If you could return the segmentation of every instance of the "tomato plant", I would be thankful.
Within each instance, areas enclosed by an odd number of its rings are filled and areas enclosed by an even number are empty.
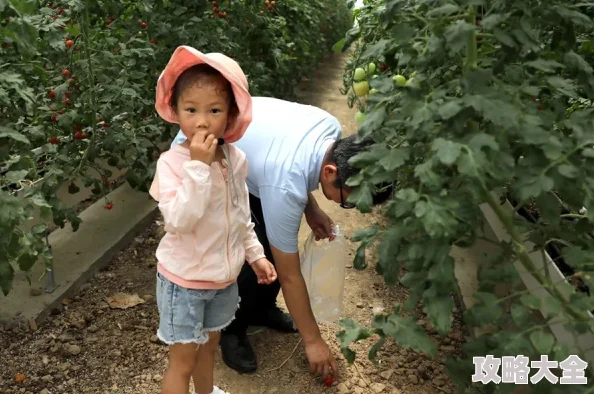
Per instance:
[[[45,240],[50,223],[62,227],[69,223],[76,232],[81,219],[57,197],[57,191],[66,185],[70,193],[77,193],[83,185],[99,196],[106,193],[105,186],[112,177],[114,169],[124,170],[131,186],[145,192],[154,173],[155,160],[175,135],[176,128],[161,121],[153,110],[156,80],[176,47],[183,44],[194,46],[204,52],[222,52],[236,59],[248,75],[252,95],[288,97],[301,77],[315,66],[353,22],[349,10],[341,0],[220,1],[211,3],[182,0],[124,0],[120,1],[72,0],[0,0],[0,144],[0,229],[3,235],[0,241],[0,287],[6,295],[10,290],[15,269],[27,271],[38,261],[51,262],[50,249]],[[27,225],[38,211],[44,222],[31,228]],[[106,211],[114,206],[106,201]]]
[[[380,339],[369,355],[374,356],[388,338],[405,347],[436,356],[436,344],[406,311],[421,307],[439,334],[446,335],[451,329],[457,281],[454,272],[453,247],[470,248],[479,240],[497,245],[498,252],[479,261],[478,290],[474,295],[476,302],[464,312],[464,321],[471,329],[479,328],[483,334],[463,346],[463,358],[447,360],[450,375],[462,392],[474,373],[472,356],[526,356],[539,361],[542,354],[558,362],[565,360],[573,343],[559,341],[548,329],[555,323],[575,336],[594,333],[594,322],[589,312],[594,309],[594,147],[593,4],[568,0],[482,0],[432,1],[412,0],[392,1],[366,0],[363,7],[353,12],[358,23],[335,46],[335,51],[355,47],[344,74],[344,91],[350,106],[358,107],[359,136],[373,139],[373,147],[350,160],[361,171],[347,182],[355,188],[348,198],[363,212],[371,212],[372,185],[391,181],[397,190],[383,211],[386,220],[356,233],[352,239],[360,243],[354,261],[355,268],[366,268],[366,248],[377,240],[379,259],[375,267],[389,285],[401,284],[410,290],[410,299],[389,314],[375,316],[370,329],[346,320],[339,335],[345,356],[352,362],[356,356],[348,345],[377,333]],[[506,231],[507,241],[489,238],[484,231],[483,206],[491,209]],[[536,297],[521,284],[520,269],[539,284],[542,296]],[[484,392],[510,392],[514,387],[508,384],[480,386]],[[567,281],[554,282],[548,272],[565,265]],[[553,392],[555,386],[544,379],[533,387],[537,393]],[[544,260],[544,270],[537,270],[533,259],[535,254],[545,259],[545,251],[554,261]],[[587,350],[576,340],[577,353],[584,361]],[[503,285],[511,291],[501,299],[496,290]],[[580,392],[584,387],[567,388],[566,392]],[[366,95],[366,82],[376,93]],[[381,65],[365,72],[368,64]],[[533,243],[534,249],[527,249],[525,241]],[[502,201],[515,209],[503,209]],[[543,311],[544,319],[534,312]]]

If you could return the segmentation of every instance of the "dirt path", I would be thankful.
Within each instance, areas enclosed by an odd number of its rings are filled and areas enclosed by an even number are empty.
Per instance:
[[[167,348],[158,343],[154,334],[158,323],[158,317],[154,300],[155,250],[163,231],[158,220],[117,256],[106,270],[99,273],[85,285],[73,300],[63,300],[64,308],[33,332],[14,327],[0,327],[0,393],[80,394],[160,393],[160,381],[166,365]],[[379,354],[377,366],[371,363],[365,357],[375,337],[353,347],[359,355],[355,366],[348,366],[341,356],[335,336],[338,325],[321,326],[324,337],[330,342],[340,362],[341,375],[333,388],[325,388],[317,377],[310,375],[299,336],[282,334],[254,327],[250,336],[258,357],[259,371],[252,375],[239,375],[225,366],[218,355],[215,376],[216,383],[233,394],[257,394],[386,393],[391,394],[452,393],[452,387],[445,376],[445,368],[439,361],[400,348],[390,341]],[[388,290],[372,268],[361,272],[348,267],[345,288],[345,316],[368,325],[376,308],[390,309],[394,302],[404,302],[407,292],[399,287]],[[346,57],[335,55],[325,61],[308,81],[303,82],[297,92],[299,101],[319,106],[329,111],[341,121],[346,135],[355,132],[354,110],[347,108],[345,97],[340,94],[341,70]],[[345,211],[316,194],[319,204],[350,236],[355,229],[372,224],[374,215],[362,215],[354,210]],[[146,302],[127,309],[111,309],[105,299],[117,291],[141,296]],[[449,338],[439,340],[441,353],[457,351],[459,343],[464,339],[457,316],[454,332]],[[300,233],[302,243],[310,232],[305,222]],[[356,245],[349,244],[349,255],[351,259]],[[24,382],[14,382],[19,373],[24,375]]]

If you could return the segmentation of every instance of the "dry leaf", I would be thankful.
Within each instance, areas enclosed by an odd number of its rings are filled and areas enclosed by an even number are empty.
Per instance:
[[[116,293],[111,296],[107,297],[107,302],[111,308],[123,309],[127,309],[146,302],[136,294]]]
[[[14,379],[16,383],[20,383],[24,382],[25,378],[25,375],[21,373],[17,373]]]

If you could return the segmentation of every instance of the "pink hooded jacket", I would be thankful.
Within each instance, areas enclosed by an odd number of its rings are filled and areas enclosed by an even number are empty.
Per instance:
[[[169,105],[172,88],[179,75],[188,68],[199,63],[206,63],[218,70],[231,82],[239,113],[236,121],[228,127],[223,136],[228,150],[228,160],[222,165],[216,161],[209,166],[200,161],[191,160],[189,149],[179,145],[162,154],[157,163],[155,178],[148,193],[157,201],[164,220],[164,228],[166,232],[157,249],[158,271],[169,280],[183,287],[198,289],[222,289],[236,281],[246,259],[250,264],[265,257],[263,248],[257,238],[251,218],[248,189],[245,181],[247,176],[247,161],[244,152],[228,144],[241,138],[251,121],[251,97],[248,92],[247,79],[237,63],[222,54],[203,54],[191,47],[182,46],[177,49],[159,79],[157,87],[156,109],[160,116],[168,122],[177,123],[176,118]]]

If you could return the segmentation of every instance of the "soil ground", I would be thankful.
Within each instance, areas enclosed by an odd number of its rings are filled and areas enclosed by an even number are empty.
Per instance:
[[[18,393],[69,394],[89,393],[106,394],[135,393],[160,393],[160,385],[167,361],[167,347],[159,343],[155,335],[158,317],[154,296],[156,262],[154,252],[162,235],[162,229],[158,216],[153,224],[115,257],[109,266],[94,276],[73,299],[63,300],[63,309],[55,311],[49,319],[38,327],[24,327],[18,324],[0,325],[0,392],[6,394]],[[375,365],[367,359],[367,353],[377,338],[371,338],[352,347],[358,354],[355,364],[349,366],[340,353],[336,335],[340,328],[335,324],[321,326],[322,333],[339,360],[340,375],[332,388],[323,387],[319,378],[310,373],[302,345],[297,334],[282,334],[256,327],[251,328],[251,339],[258,357],[258,372],[251,375],[241,375],[226,367],[218,354],[216,361],[215,382],[231,394],[258,394],[385,393],[390,394],[453,393],[453,388],[446,376],[443,361],[446,355],[456,354],[465,338],[458,308],[452,332],[447,338],[438,337],[429,324],[424,324],[439,345],[440,356],[435,359],[401,348],[391,341],[379,352]],[[372,267],[373,253],[369,254],[370,268],[361,272],[353,269],[351,263],[356,245],[349,242],[344,301],[344,316],[367,326],[374,314],[382,310],[389,311],[394,303],[406,301],[407,291],[401,287],[387,288]],[[297,91],[298,101],[319,106],[336,116],[343,125],[345,135],[355,133],[354,110],[349,108],[339,90],[342,86],[341,72],[346,55],[332,55],[319,67],[317,72],[302,82]],[[355,210],[344,210],[328,201],[320,194],[316,194],[319,204],[349,236],[357,229],[371,224],[380,217],[373,214],[363,215]],[[112,309],[106,299],[118,292],[140,296],[143,302],[127,309]],[[309,235],[309,227],[304,223],[301,230],[301,242]],[[416,318],[426,320],[418,309]],[[281,295],[278,302],[284,305]]]

